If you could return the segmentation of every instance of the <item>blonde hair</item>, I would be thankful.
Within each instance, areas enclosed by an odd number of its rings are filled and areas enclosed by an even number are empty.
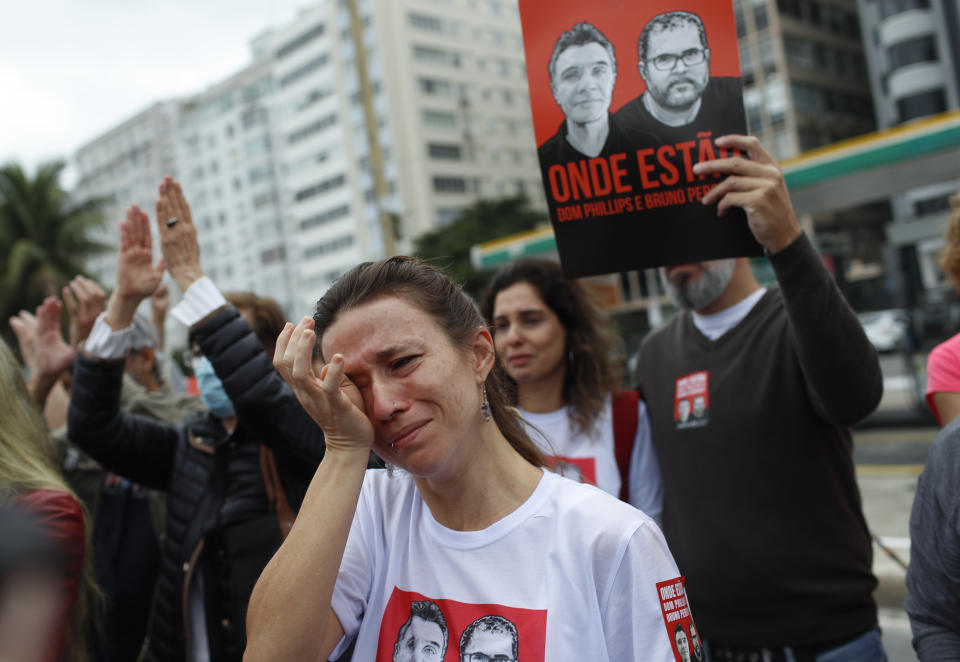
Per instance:
[[[959,290],[960,288],[960,193],[953,195],[950,199],[950,205],[952,209],[952,214],[947,224],[945,235],[945,245],[940,255],[939,262],[940,268]]]
[[[0,340],[0,402],[7,403],[0,419],[0,497],[7,501],[34,490],[46,489],[63,491],[71,494],[80,506],[83,514],[85,539],[82,575],[78,584],[78,599],[71,609],[66,626],[66,638],[68,649],[68,659],[84,662],[89,659],[85,638],[86,619],[92,605],[99,602],[102,596],[95,582],[90,551],[91,529],[89,516],[85,507],[68,485],[58,470],[55,447],[39,410],[30,394],[16,359],[5,341]]]

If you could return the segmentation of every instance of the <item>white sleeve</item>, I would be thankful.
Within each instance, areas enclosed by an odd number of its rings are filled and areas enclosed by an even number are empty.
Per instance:
[[[661,532],[654,522],[648,521],[639,526],[629,541],[616,574],[603,613],[603,627],[608,659],[625,662],[676,661],[671,635],[663,615],[657,583],[677,579],[680,574]]]
[[[132,324],[124,329],[115,332],[105,321],[106,312],[102,312],[98,316],[90,333],[83,344],[83,349],[89,354],[97,358],[108,359],[124,358],[130,343],[133,328]]]
[[[192,283],[184,294],[183,298],[170,312],[173,317],[185,325],[189,327],[204,319],[209,314],[227,303],[222,294],[210,279],[205,276]]]
[[[657,455],[653,444],[648,414],[643,400],[638,400],[638,422],[636,435],[631,454],[629,480],[629,503],[651,517],[659,519],[663,504],[663,484]]]
[[[377,505],[375,496],[370,488],[371,483],[370,479],[365,479],[346,544],[343,557],[331,601],[331,606],[344,630],[344,636],[330,656],[331,661],[337,659],[344,654],[351,641],[356,637],[363,619],[371,592],[374,553],[370,541],[373,522],[373,510]]]

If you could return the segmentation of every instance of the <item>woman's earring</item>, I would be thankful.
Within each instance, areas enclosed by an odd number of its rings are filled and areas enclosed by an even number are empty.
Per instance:
[[[489,422],[491,419],[491,410],[485,386],[485,383],[481,387],[481,393],[482,397],[481,404],[481,410],[484,423],[485,422]]]

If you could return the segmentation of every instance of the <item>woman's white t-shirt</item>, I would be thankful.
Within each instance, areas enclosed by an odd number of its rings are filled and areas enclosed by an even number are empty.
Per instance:
[[[402,653],[417,648],[430,653],[418,659],[459,661],[461,643],[465,653],[483,652],[496,660],[497,646],[516,647],[506,658],[526,662],[675,660],[671,624],[668,628],[660,600],[662,587],[682,580],[658,526],[648,516],[599,490],[546,471],[530,498],[509,515],[480,531],[454,531],[436,522],[408,473],[369,470],[366,474],[331,604],[346,634],[331,659],[337,658],[356,637],[355,660],[385,662],[409,658]],[[443,614],[431,622],[423,613]],[[418,622],[412,612],[424,617]]]
[[[589,434],[574,430],[569,406],[547,413],[534,413],[518,408],[527,427],[529,436],[548,455],[569,465],[562,473],[583,482],[594,484],[615,497],[619,497],[621,489],[621,475],[616,461],[612,406],[612,397],[609,395]],[[663,488],[658,460],[652,441],[648,416],[645,403],[639,399],[637,429],[632,448],[629,471],[629,503],[655,519],[662,512]],[[576,470],[577,476],[570,476],[570,467]]]

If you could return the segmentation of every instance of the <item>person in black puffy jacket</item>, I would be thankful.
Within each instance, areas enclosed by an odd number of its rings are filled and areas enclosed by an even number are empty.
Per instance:
[[[249,294],[223,296],[202,271],[195,227],[179,184],[167,177],[161,185],[157,208],[163,261],[153,266],[147,214],[133,205],[121,225],[116,288],[78,359],[68,418],[69,438],[109,470],[149,487],[166,490],[168,513],[151,621],[141,658],[145,660],[188,660],[240,661],[245,647],[245,608],[255,581],[289,526],[325,449],[322,433],[271,365],[274,342],[286,320],[274,301]],[[185,295],[171,314],[189,326],[198,384],[210,413],[193,415],[180,425],[170,425],[120,411],[119,399],[131,324],[136,307],[158,287],[163,274],[164,264]]]

